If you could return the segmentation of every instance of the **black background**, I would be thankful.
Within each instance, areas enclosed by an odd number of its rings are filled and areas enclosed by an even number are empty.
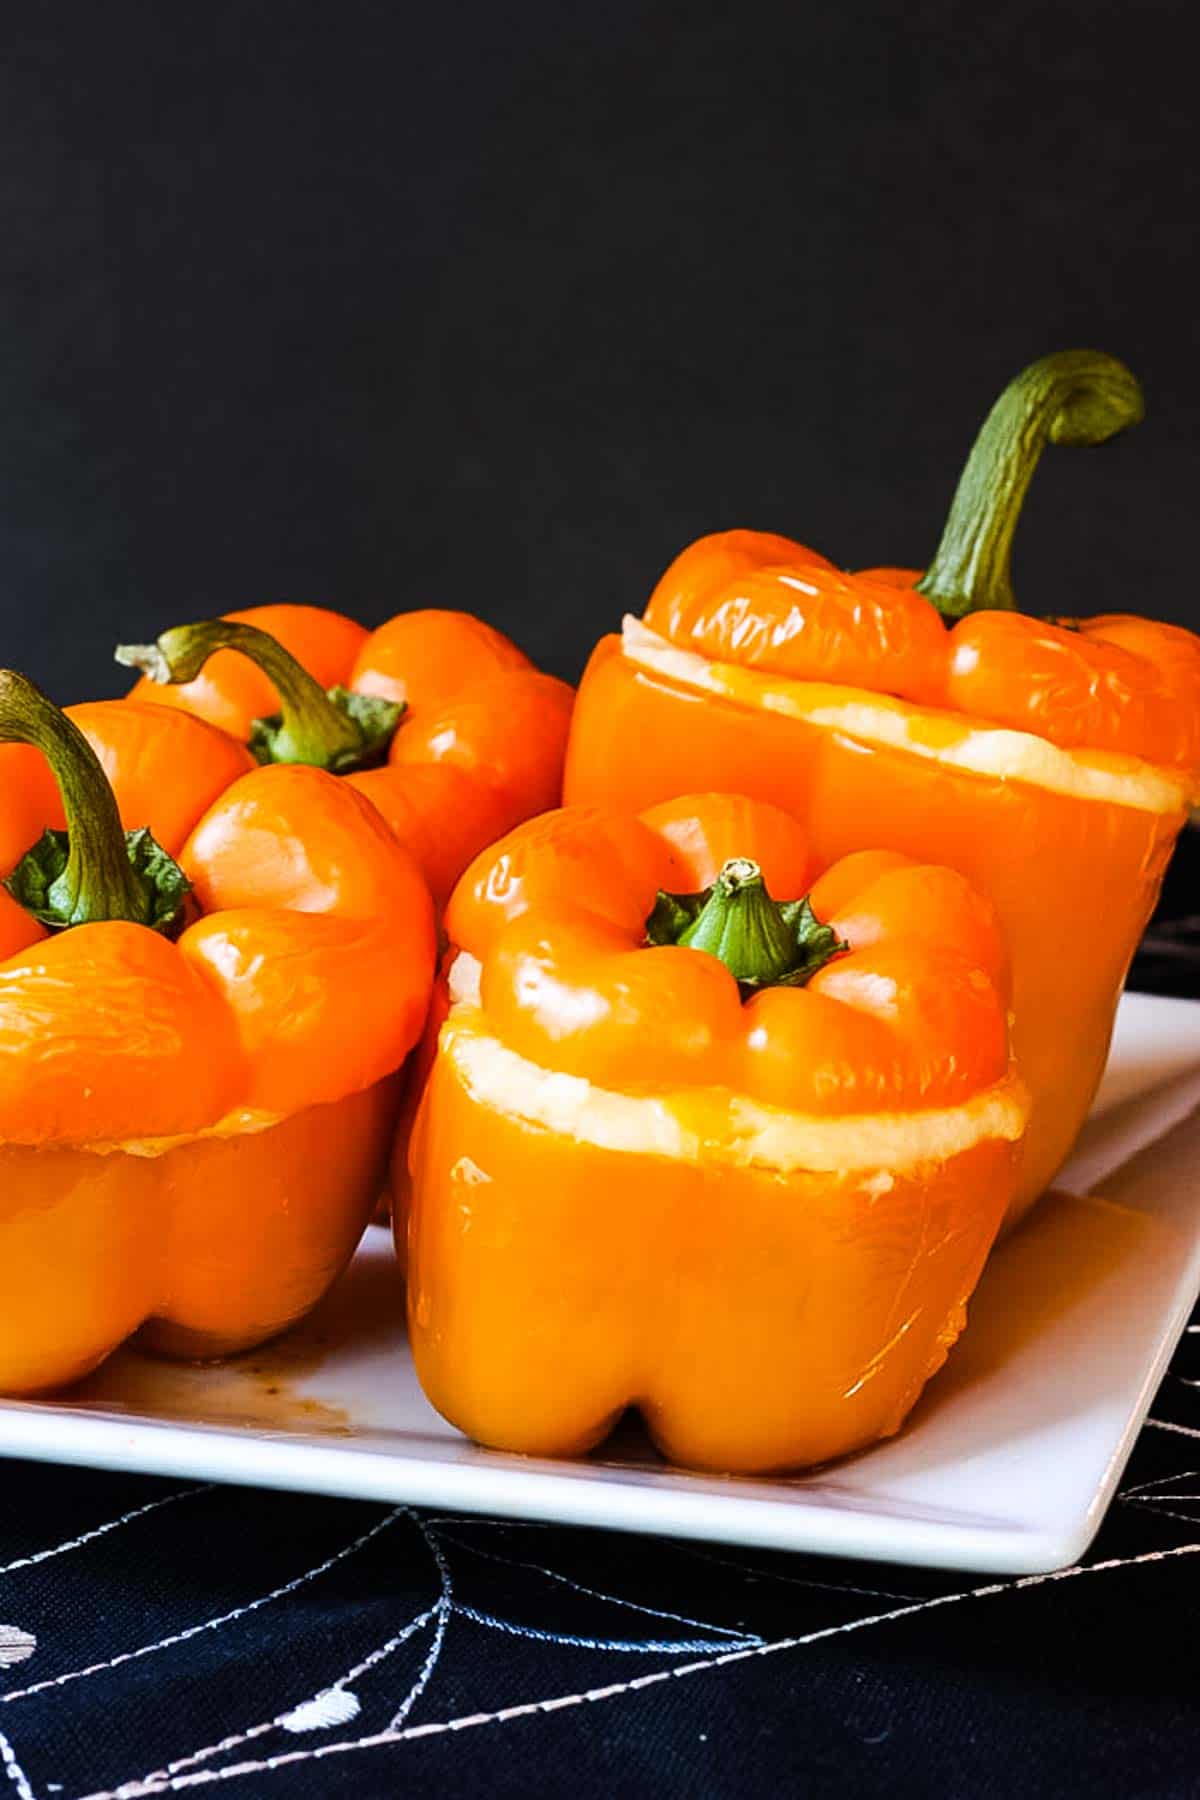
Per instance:
[[[4,652],[64,699],[121,690],[110,644],[203,613],[285,597],[336,604],[371,621],[416,604],[465,606],[505,626],[559,673],[575,675],[594,636],[643,600],[660,567],[695,533],[738,523],[792,531],[848,564],[926,559],[974,426],[1005,379],[1045,349],[1089,342],[1122,355],[1145,379],[1148,423],[1104,452],[1047,455],[1017,545],[1017,592],[1031,610],[1142,610],[1200,623],[1194,588],[1197,417],[1194,72],[1182,3],[957,6],[948,0],[783,7],[463,0],[426,8],[349,0],[334,6],[9,6],[0,28],[0,575]]]

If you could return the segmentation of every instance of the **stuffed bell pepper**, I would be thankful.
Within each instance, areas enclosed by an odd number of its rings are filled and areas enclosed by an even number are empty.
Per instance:
[[[519,822],[559,803],[573,692],[568,684],[537,670],[509,638],[472,615],[434,608],[397,615],[371,633],[336,611],[277,604],[170,629],[151,645],[121,646],[117,660],[144,671],[130,698],[196,714],[246,744],[261,763],[313,765],[343,777],[368,798],[420,865],[440,915],[453,885],[475,855]],[[406,1080],[400,1140],[405,1142],[420,1095],[423,1068],[415,1067]],[[403,1207],[408,1173],[401,1157],[389,1197]]]
[[[1009,1058],[1005,952],[992,907],[958,874],[886,851],[852,854],[816,880],[804,829],[781,808],[726,795],[701,795],[635,814],[577,805],[526,823],[475,862],[448,907],[450,1002],[412,1145],[413,1200],[408,1229],[410,1337],[428,1398],[461,1430],[489,1446],[541,1455],[575,1455],[601,1442],[626,1407],[637,1406],[666,1456],[695,1467],[752,1472],[812,1465],[895,1432],[963,1327],[966,1304],[1014,1191],[1028,1102]]]
[[[1044,444],[1098,444],[1141,417],[1141,390],[1124,366],[1096,352],[1067,352],[1031,365],[1004,393],[987,419],[962,476],[940,546],[927,573],[889,569],[847,575],[792,539],[753,531],[726,531],[692,544],[664,574],[644,615],[598,646],[581,687],[568,756],[566,799],[640,807],[704,784],[735,788],[800,812],[821,862],[876,846],[959,869],[995,904],[1012,954],[1015,1053],[1034,1105],[1014,1219],[1046,1187],[1073,1144],[1102,1074],[1121,986],[1200,776],[1200,639],[1187,630],[1126,614],[1086,618],[1086,595],[1065,589],[1058,617],[1038,618],[1017,611],[1008,566],[1019,507]]]
[[[519,821],[558,803],[573,693],[567,684],[538,670],[506,636],[469,614],[430,609],[397,615],[372,633],[333,610],[276,604],[168,630],[153,645],[120,647],[117,658],[144,671],[131,697],[193,712],[248,744],[259,761],[314,765],[346,777],[368,797],[420,863],[439,909],[472,856]]]
[[[0,1393],[33,1394],[80,1378],[129,1336],[164,1354],[206,1358],[255,1345],[284,1329],[317,1302],[352,1254],[380,1190],[399,1100],[397,1074],[425,1017],[435,948],[432,904],[418,866],[359,793],[315,768],[261,768],[226,734],[187,714],[117,700],[61,712],[20,675],[0,673],[0,1284]]]

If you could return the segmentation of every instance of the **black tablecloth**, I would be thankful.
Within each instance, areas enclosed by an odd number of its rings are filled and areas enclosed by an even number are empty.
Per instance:
[[[13,1463],[0,1464],[0,1794],[126,1797],[211,1787],[236,1799],[441,1792],[456,1796],[801,1793],[805,1795],[1193,1795],[1200,1791],[1200,1728],[1192,1631],[1200,1590],[1200,1331],[1194,1324],[1161,1389],[1104,1528],[1084,1563],[1055,1575],[1005,1581],[690,1544]],[[1200,996],[1200,920],[1192,919],[1200,847],[1191,834],[1177,861],[1133,978],[1138,986]]]

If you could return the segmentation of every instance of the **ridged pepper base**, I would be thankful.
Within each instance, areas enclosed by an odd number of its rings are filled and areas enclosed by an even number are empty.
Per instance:
[[[445,1053],[434,1068],[414,1140],[414,1196],[408,1235],[410,1336],[419,1377],[431,1402],[461,1431],[493,1448],[547,1457],[574,1456],[599,1445],[627,1406],[638,1406],[656,1443],[672,1461],[699,1469],[751,1474],[800,1468],[838,1457],[896,1431],[963,1327],[965,1309],[1012,1192],[1018,1145],[988,1138],[955,1155],[902,1170],[823,1174],[681,1159],[606,1148],[513,1117],[475,1096]]]
[[[305,1109],[263,1130],[197,1138],[153,1155],[63,1147],[0,1146],[0,1394],[27,1395],[58,1389],[86,1375],[128,1338],[159,1355],[204,1361],[255,1347],[295,1324],[320,1300],[353,1255],[380,1191],[399,1101],[397,1075],[338,1101]]]

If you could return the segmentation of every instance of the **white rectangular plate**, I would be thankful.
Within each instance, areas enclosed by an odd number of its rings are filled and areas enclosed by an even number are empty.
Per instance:
[[[0,1454],[763,1546],[1004,1573],[1040,1572],[1077,1560],[1097,1529],[1200,1286],[1200,1003],[1131,995],[1124,999],[1105,1088],[1060,1187],[993,1256],[972,1305],[968,1332],[898,1438],[842,1463],[794,1480],[693,1476],[666,1466],[633,1429],[580,1463],[539,1461],[480,1450],[457,1434],[424,1402],[404,1339],[402,1289],[385,1233],[374,1228],[344,1279],[308,1323],[280,1342],[219,1369],[167,1365],[124,1351],[62,1400],[0,1404]]]

